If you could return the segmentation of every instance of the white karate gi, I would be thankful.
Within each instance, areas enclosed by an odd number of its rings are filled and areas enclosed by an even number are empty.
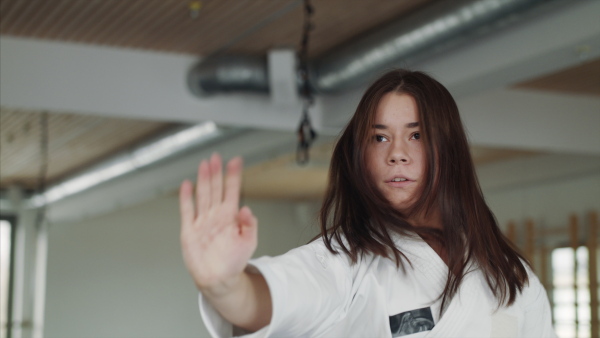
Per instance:
[[[556,337],[551,324],[551,315],[546,293],[538,279],[532,272],[529,276],[529,283],[511,307],[501,307],[496,311],[497,303],[479,269],[467,274],[463,280],[458,294],[453,298],[440,319],[439,312],[441,301],[438,297],[443,289],[447,276],[447,266],[429,245],[421,240],[397,237],[396,244],[411,261],[412,267],[406,264],[406,273],[397,268],[394,262],[388,259],[371,255],[353,265],[344,253],[334,255],[329,252],[321,239],[277,257],[263,257],[250,262],[265,278],[269,286],[273,303],[273,315],[269,325],[245,337],[410,337]],[[200,293],[200,311],[207,328],[213,337],[231,337],[234,333],[232,325],[222,318]],[[409,334],[396,332],[393,336],[390,325],[390,316],[402,316],[409,311],[418,317],[420,313],[430,313],[433,320],[432,325],[419,325],[418,319],[429,324],[429,320],[406,317],[401,328],[426,331]]]

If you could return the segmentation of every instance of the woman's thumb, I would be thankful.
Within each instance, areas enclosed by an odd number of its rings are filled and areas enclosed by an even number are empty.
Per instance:
[[[257,220],[248,206],[245,206],[240,209],[238,216],[238,220],[241,226],[256,226],[257,224]]]

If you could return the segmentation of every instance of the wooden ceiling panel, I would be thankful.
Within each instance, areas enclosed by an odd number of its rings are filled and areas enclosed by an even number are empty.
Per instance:
[[[187,49],[194,54],[200,54],[204,55],[220,51],[225,49],[230,52],[237,52],[255,54],[264,54],[266,50],[247,49],[241,48],[237,41],[253,41],[257,45],[264,45],[264,40],[269,38],[255,34],[256,28],[268,22],[272,16],[282,11],[286,11],[290,7],[289,2],[279,1],[252,1],[248,2],[239,2],[211,20],[209,13],[201,12],[197,20],[206,21],[199,30],[192,29],[181,36],[185,37],[177,48]],[[208,3],[205,10],[208,11]]]
[[[380,2],[353,0],[346,1],[340,0],[336,0],[330,2],[326,8],[324,4],[322,13],[315,12],[315,19],[316,27],[312,37],[314,41],[312,48],[314,55],[320,55],[356,37],[364,34],[394,20],[418,9],[434,1],[431,0],[382,1]]]
[[[190,1],[176,0],[48,0],[42,1],[2,0],[0,16],[0,34],[6,35],[120,47],[202,55],[207,55],[225,49],[231,53],[264,54],[273,47],[298,47],[302,33],[304,9],[302,0],[255,0],[251,1],[233,0],[209,0],[199,1],[201,8],[197,17],[193,18],[190,12]],[[319,55],[365,31],[373,28],[416,9],[435,0],[374,1],[354,0],[321,0],[312,2],[315,12],[313,20],[315,29],[311,34],[310,52],[312,56]]]
[[[48,153],[49,154],[47,180],[50,184],[76,171],[116,153],[152,136],[174,126],[168,123],[122,119],[59,113],[48,113]],[[42,112],[15,110],[3,108],[0,111],[0,188],[4,188],[12,184],[17,184],[29,189],[35,188],[39,176],[42,156]]]
[[[564,70],[520,83],[515,86],[515,88],[531,89],[551,91],[588,95],[600,96],[600,58],[598,58]]]
[[[385,1],[339,0],[328,0],[326,1],[313,1],[314,13],[313,21],[314,29],[311,33],[309,50],[310,56],[318,56],[355,37],[399,17],[431,2],[431,0]],[[304,15],[303,6],[299,5],[289,12],[261,29],[256,33],[232,47],[232,51],[237,52],[254,54],[263,53],[271,48],[284,46],[289,47],[298,47],[302,34]]]
[[[66,27],[61,30],[63,34],[68,34],[70,41],[81,41],[92,44],[100,44],[112,46],[119,46],[118,39],[128,35],[134,31],[136,22],[137,24],[144,14],[143,5],[140,1],[126,1],[116,2],[108,1],[88,6],[95,9],[87,11],[88,15],[80,15],[87,19],[81,22],[80,30],[70,30]],[[71,25],[77,27],[77,23]]]

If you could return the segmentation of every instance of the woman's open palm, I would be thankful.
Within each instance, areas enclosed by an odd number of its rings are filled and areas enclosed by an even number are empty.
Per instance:
[[[238,157],[228,161],[225,180],[222,171],[222,160],[218,154],[213,154],[209,161],[202,161],[199,166],[195,202],[193,196],[193,184],[187,180],[182,183],[180,190],[181,242],[184,261],[198,288],[211,288],[232,282],[240,275],[256,248],[257,242],[257,220],[248,207],[238,208],[241,185],[242,159]]]

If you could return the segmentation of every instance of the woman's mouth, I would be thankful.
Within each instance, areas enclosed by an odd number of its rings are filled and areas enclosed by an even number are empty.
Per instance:
[[[405,177],[393,177],[393,178],[386,181],[386,185],[387,184],[393,187],[397,187],[400,188],[405,186],[413,182],[413,181]]]

